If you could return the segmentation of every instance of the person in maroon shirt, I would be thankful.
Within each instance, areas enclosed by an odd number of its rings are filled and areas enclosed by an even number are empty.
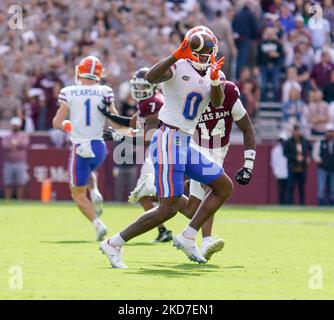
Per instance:
[[[28,178],[27,171],[27,152],[29,144],[29,137],[27,133],[21,131],[22,121],[19,117],[15,117],[10,120],[12,131],[8,136],[5,136],[2,140],[2,147],[4,151],[4,163],[3,174],[5,190],[5,199],[9,200],[13,198],[14,185],[17,189],[16,194],[18,200],[22,200],[24,197],[24,187],[27,182]]]
[[[206,155],[220,164],[223,164],[229,148],[233,121],[243,133],[244,147],[244,155],[245,161],[242,174],[237,173],[235,178],[238,183],[242,185],[248,184],[251,179],[256,152],[255,133],[249,116],[240,99],[240,93],[238,88],[233,82],[227,81],[224,87],[224,97],[223,108],[215,108],[210,104],[201,116],[194,135],[193,136],[193,143]],[[183,197],[179,210],[187,216],[192,217],[206,195],[208,188],[193,180],[190,180],[190,194],[189,198]],[[214,239],[212,236],[212,230],[213,218],[205,223],[202,228],[203,241],[202,239],[201,253],[208,261],[213,254],[221,250],[224,245],[224,239]]]
[[[315,89],[316,88],[324,89],[326,86],[330,81],[330,74],[333,69],[334,69],[334,65],[330,62],[330,56],[328,52],[324,50],[321,55],[321,61],[313,67],[311,74],[311,79],[312,85]]]

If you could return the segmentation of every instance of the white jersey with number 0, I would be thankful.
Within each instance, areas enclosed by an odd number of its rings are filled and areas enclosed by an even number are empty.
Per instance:
[[[66,87],[61,90],[58,97],[59,102],[67,104],[69,111],[69,120],[71,121],[73,129],[70,135],[71,142],[76,144],[86,142],[92,140],[102,140],[105,118],[102,113],[98,109],[98,105],[102,105],[103,96],[108,102],[113,102],[114,98],[113,90],[108,86],[96,84],[97,85],[75,85]]]
[[[209,71],[202,77],[194,68],[189,61],[182,59],[174,64],[171,69],[173,75],[172,78],[167,81],[162,83],[162,90],[165,100],[164,104],[159,113],[159,119],[165,123],[179,128],[187,132],[192,135],[194,132],[199,119],[202,113],[205,109],[210,101],[211,83]],[[224,80],[226,79],[222,71],[219,79]]]

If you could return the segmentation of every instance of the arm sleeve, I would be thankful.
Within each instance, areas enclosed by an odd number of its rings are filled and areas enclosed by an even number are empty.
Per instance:
[[[173,64],[170,68],[170,69],[172,73],[172,78],[167,81],[169,81],[175,78],[176,72],[177,74],[177,69],[178,67],[177,62]]]
[[[232,111],[231,109],[233,119],[234,121],[238,121],[244,117],[247,112],[242,103],[240,99],[237,99],[237,100],[233,106]]]
[[[105,116],[109,119],[118,124],[122,126],[129,127],[130,127],[130,125],[131,117],[128,117],[117,115],[110,113],[105,113]]]
[[[114,94],[112,88],[108,87],[109,86],[104,86],[104,90],[103,95],[104,100],[109,104],[113,103],[114,101]]]
[[[62,88],[58,96],[58,101],[59,105],[61,103],[66,103],[64,104],[69,105],[67,94],[66,90],[65,89],[64,87],[63,90]]]

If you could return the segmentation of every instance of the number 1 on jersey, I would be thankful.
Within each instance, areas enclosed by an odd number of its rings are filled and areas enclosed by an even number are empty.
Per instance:
[[[88,99],[85,101],[86,111],[86,126],[90,126],[91,118],[91,114],[90,116],[91,110],[90,103],[90,99]]]

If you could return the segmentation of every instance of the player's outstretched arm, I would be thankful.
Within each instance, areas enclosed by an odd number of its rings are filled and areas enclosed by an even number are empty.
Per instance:
[[[238,128],[243,132],[244,146],[244,157],[245,161],[243,167],[240,169],[238,171],[235,178],[239,184],[244,185],[248,184],[250,181],[252,176],[252,172],[254,164],[256,153],[255,148],[256,150],[256,141],[254,128],[249,117],[247,113],[238,121],[236,121]]]
[[[245,150],[255,150],[256,146],[256,142],[255,131],[248,114],[246,113],[239,121],[235,121],[238,127],[242,132],[243,133],[244,147]]]
[[[173,75],[171,69],[170,71],[171,66],[175,63],[180,59],[191,59],[198,62],[198,58],[194,56],[188,44],[188,40],[189,39],[185,38],[180,47],[176,50],[170,55],[156,64],[146,73],[145,78],[148,82],[153,83],[160,83],[171,79]]]
[[[224,99],[224,91],[221,84],[219,77],[220,76],[219,72],[224,63],[224,57],[217,61],[215,61],[215,57],[212,53],[211,58],[210,74],[211,82],[211,102],[214,107],[218,108],[222,106]]]

